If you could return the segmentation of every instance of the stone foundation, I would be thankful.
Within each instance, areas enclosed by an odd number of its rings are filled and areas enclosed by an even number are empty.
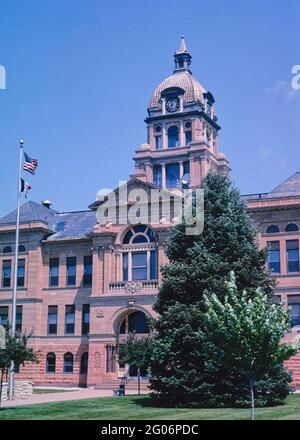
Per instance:
[[[25,381],[15,381],[14,388],[14,397],[17,398],[22,399],[26,399],[30,397],[33,393],[33,382]],[[2,401],[4,401],[8,400],[8,383],[4,381],[2,389]]]

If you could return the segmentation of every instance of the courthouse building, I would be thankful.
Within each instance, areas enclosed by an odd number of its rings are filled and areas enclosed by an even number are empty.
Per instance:
[[[35,330],[31,343],[39,353],[41,363],[17,368],[16,377],[34,380],[35,384],[85,386],[103,386],[126,374],[132,377],[136,375],[135,369],[127,365],[119,365],[115,348],[132,332],[142,336],[149,332],[147,317],[155,316],[152,306],[156,298],[161,280],[160,266],[167,262],[164,250],[164,244],[175,219],[165,217],[160,209],[157,220],[150,219],[147,223],[120,221],[98,222],[96,213],[104,202],[89,200],[87,204],[91,203],[86,211],[70,212],[58,212],[46,201],[40,204],[30,200],[21,207],[20,239],[18,265],[17,328],[26,331]],[[175,66],[173,74],[160,83],[152,94],[145,121],[147,128],[147,142],[140,145],[134,156],[135,168],[127,183],[129,196],[124,202],[119,195],[119,188],[114,191],[118,206],[116,211],[128,212],[138,200],[130,195],[143,190],[148,194],[154,189],[162,188],[165,194],[176,188],[178,198],[182,189],[198,187],[209,170],[230,171],[229,162],[219,148],[219,126],[213,94],[201,85],[190,70],[191,56],[182,37],[174,56]],[[269,267],[278,282],[274,300],[291,305],[293,327],[290,334],[294,335],[300,322],[299,231],[300,223],[300,173],[298,172],[269,193],[245,196],[249,211],[257,228],[261,246],[269,246]],[[0,324],[5,325],[11,314],[13,264],[16,212],[12,212],[0,220]],[[296,375],[299,362],[295,357],[295,383],[300,377]]]

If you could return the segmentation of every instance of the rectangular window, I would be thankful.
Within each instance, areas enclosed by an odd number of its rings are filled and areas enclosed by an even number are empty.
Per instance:
[[[162,186],[162,169],[161,165],[155,165],[153,168],[153,183],[159,187],[161,188]]]
[[[74,334],[75,328],[75,306],[74,304],[72,305],[68,305],[66,306],[65,315],[65,334]]]
[[[150,253],[150,276],[151,280],[156,280],[157,278],[157,254],[156,250],[152,250]]]
[[[84,304],[82,307],[82,335],[86,335],[89,333],[90,321],[90,304]]]
[[[91,287],[92,285],[92,256],[84,256],[84,266],[83,285],[85,287]]]
[[[2,263],[2,286],[3,288],[12,286],[11,285],[11,260],[3,260]]]
[[[147,252],[133,252],[132,255],[132,280],[147,280]]]
[[[180,168],[178,163],[173,163],[175,164],[168,164],[166,167],[166,184],[167,188],[179,188],[180,186]]]
[[[268,262],[269,270],[274,273],[280,273],[281,270],[280,265],[280,245],[279,241],[275,241],[271,242],[268,242]]]
[[[70,286],[75,286],[76,284],[76,257],[67,257],[66,261],[67,279],[67,285]]]
[[[0,306],[0,325],[6,327],[8,323],[8,316],[9,310],[8,306]]]
[[[185,174],[189,174],[190,172],[190,163],[189,161],[185,161],[184,163],[183,161],[183,172],[184,176]]]
[[[25,259],[19,259],[18,262],[17,280],[17,286],[20,287],[24,287],[25,283]]]
[[[155,136],[156,151],[157,150],[163,149],[162,148],[162,136],[160,135],[159,135]]]
[[[58,286],[59,282],[59,258],[50,258],[49,263],[49,285],[50,287],[54,287]]]
[[[299,272],[299,244],[298,240],[288,240],[287,242],[286,240],[287,258],[287,268],[289,273],[295,272]]]
[[[128,281],[128,253],[123,253],[123,281]]]
[[[291,308],[290,313],[290,317],[292,322],[291,325],[293,326],[300,325],[300,304],[298,303],[294,304],[289,304],[289,305]]]
[[[16,330],[19,332],[23,331],[22,330],[22,307],[20,304],[16,309]]]
[[[50,306],[48,306],[48,334],[51,335],[51,334],[56,335],[57,333],[58,312],[58,307],[54,305]]]
[[[185,145],[189,145],[191,143],[192,139],[192,131],[186,131],[185,134]]]
[[[114,372],[115,372],[116,368],[116,347],[114,346],[108,345],[110,346],[106,346],[106,369],[107,373]]]

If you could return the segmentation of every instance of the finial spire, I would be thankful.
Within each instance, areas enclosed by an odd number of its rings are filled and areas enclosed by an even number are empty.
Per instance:
[[[179,47],[176,53],[178,54],[179,53],[183,53],[188,52],[188,51],[185,40],[184,36],[182,35],[180,39],[179,46]]]
[[[188,50],[187,47],[184,36],[181,36],[178,49],[175,53],[174,57],[175,61],[175,68],[174,73],[184,71],[191,73],[189,67],[191,63],[191,55]]]

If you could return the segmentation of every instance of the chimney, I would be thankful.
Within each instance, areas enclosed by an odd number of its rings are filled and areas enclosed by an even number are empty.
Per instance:
[[[41,202],[42,205],[47,208],[50,209],[51,205],[52,205],[51,201],[47,200],[45,200]]]

